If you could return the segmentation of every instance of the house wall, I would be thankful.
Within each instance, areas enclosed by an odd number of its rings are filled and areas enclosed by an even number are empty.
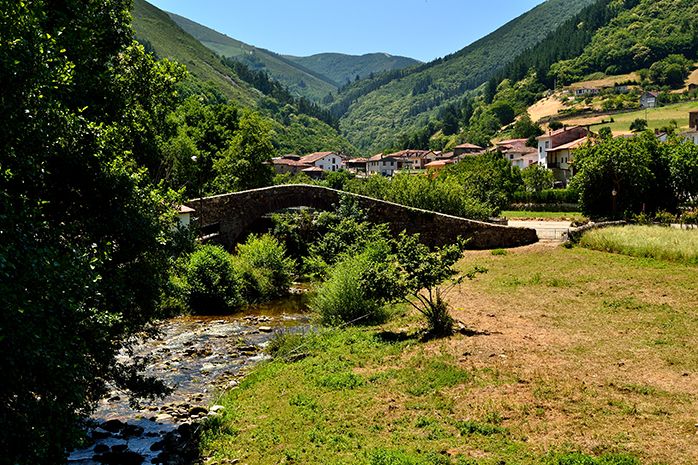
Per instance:
[[[335,154],[330,154],[318,160],[314,164],[314,166],[319,167],[325,171],[336,171],[340,170],[344,168],[344,160],[339,155]]]

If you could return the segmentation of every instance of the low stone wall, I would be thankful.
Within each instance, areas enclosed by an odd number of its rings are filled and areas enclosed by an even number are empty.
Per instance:
[[[585,232],[590,231],[596,229],[600,229],[608,227],[619,226],[624,226],[628,224],[626,221],[610,221],[606,222],[595,223],[591,222],[577,228],[571,229],[570,230],[567,235],[567,241],[573,243],[578,243]]]
[[[195,213],[199,225],[212,239],[228,248],[232,248],[255,222],[263,215],[288,208],[305,206],[329,211],[344,195],[354,197],[372,222],[389,224],[391,231],[398,233],[404,230],[411,234],[419,233],[422,242],[433,247],[453,243],[460,237],[471,238],[467,246],[472,249],[506,248],[530,244],[538,241],[535,230],[496,225],[418,209],[319,186],[305,185],[282,185],[192,200],[186,203]]]

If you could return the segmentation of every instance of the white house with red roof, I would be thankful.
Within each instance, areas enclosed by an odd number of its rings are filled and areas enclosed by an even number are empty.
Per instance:
[[[548,167],[548,151],[565,144],[584,138],[588,137],[588,130],[585,128],[580,126],[571,127],[569,128],[565,127],[555,131],[551,131],[547,134],[542,135],[537,138],[538,144],[538,162],[541,166]]]
[[[521,139],[516,139],[504,140],[496,143],[496,147],[511,164],[522,169],[534,164],[538,164],[538,151],[536,148],[527,146],[528,139],[523,138]]]
[[[315,152],[300,158],[299,162],[304,165],[320,168],[324,171],[338,171],[345,168],[345,155],[335,152]]]

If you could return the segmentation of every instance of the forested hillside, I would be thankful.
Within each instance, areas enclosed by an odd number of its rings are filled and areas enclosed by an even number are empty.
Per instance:
[[[196,87],[201,83],[211,83],[227,97],[246,106],[255,106],[262,94],[243,82],[234,72],[223,65],[217,56],[192,37],[184,33],[172,22],[167,14],[144,0],[134,0],[132,13],[133,17],[133,28],[137,39],[143,43],[161,58],[170,58],[186,65],[192,79],[188,82]]]
[[[430,116],[435,115],[440,107],[462,97],[468,91],[477,87],[489,79],[524,51],[538,43],[594,0],[549,0],[530,11],[508,23],[496,31],[454,54],[417,68],[372,90],[370,82],[359,83],[368,93],[357,97],[350,88],[345,91],[345,95],[350,95],[351,101],[342,100],[343,94],[334,108],[343,112],[350,103],[347,113],[342,115],[341,130],[355,144],[370,151],[393,145],[400,134],[412,131],[427,124]],[[381,80],[383,76],[377,76],[375,80]]]
[[[229,62],[208,49],[174,23],[169,15],[143,0],[135,0],[133,8],[133,26],[137,39],[160,58],[168,58],[186,65],[190,75],[183,87],[183,96],[196,94],[219,94],[239,108],[254,108],[261,112],[271,129],[274,149],[277,153],[297,152],[302,153],[323,150],[340,150],[351,152],[355,148],[332,126],[337,124],[326,112],[310,101],[292,95],[289,90],[263,72],[253,70],[238,62]]]
[[[256,71],[265,71],[274,79],[286,86],[292,93],[318,101],[330,93],[337,91],[338,83],[320,73],[308,69],[297,63],[273,52],[244,43],[174,13],[167,13],[177,25],[212,51],[223,57],[233,58]]]
[[[617,12],[616,17],[594,35],[592,41],[579,56],[557,64],[553,69],[554,74],[565,82],[573,82],[592,72],[603,72],[607,74],[619,74],[648,67],[671,54],[682,54],[689,58],[695,58],[698,51],[698,4],[690,0],[614,0],[609,7]]]
[[[342,85],[355,80],[357,76],[362,79],[369,77],[373,74],[411,67],[420,64],[416,59],[400,56],[395,56],[385,53],[371,53],[358,56],[338,53],[322,53],[306,57],[285,56],[287,59],[325,76]]]

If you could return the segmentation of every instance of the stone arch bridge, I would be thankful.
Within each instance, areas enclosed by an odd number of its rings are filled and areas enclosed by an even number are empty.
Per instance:
[[[343,195],[354,198],[367,215],[369,220],[376,223],[387,223],[393,232],[398,233],[404,230],[411,234],[419,233],[422,241],[431,247],[454,243],[459,236],[469,238],[468,248],[475,249],[503,248],[526,245],[539,241],[535,230],[497,225],[414,208],[319,186],[307,185],[281,185],[191,200],[185,204],[195,210],[194,214],[205,238],[218,243],[230,249],[238,242],[254,223],[266,214],[293,207],[309,207],[331,211]]]

